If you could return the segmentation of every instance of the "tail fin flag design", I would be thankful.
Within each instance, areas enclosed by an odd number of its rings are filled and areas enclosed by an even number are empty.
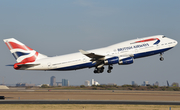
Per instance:
[[[14,64],[14,68],[17,69],[21,68],[17,65],[22,64],[30,63],[34,62],[39,59],[45,58],[48,57],[44,55],[39,53],[36,51],[25,45],[17,40],[13,38],[8,38],[10,39],[4,39],[4,41],[7,46],[14,57],[18,63]]]

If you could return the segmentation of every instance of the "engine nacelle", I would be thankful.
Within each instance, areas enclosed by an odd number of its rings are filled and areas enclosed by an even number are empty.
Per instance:
[[[122,59],[119,61],[119,65],[126,65],[134,63],[134,61],[133,57],[127,57],[129,58]]]
[[[113,58],[109,58],[104,61],[104,64],[109,65],[115,64],[119,63],[119,57],[111,57]]]

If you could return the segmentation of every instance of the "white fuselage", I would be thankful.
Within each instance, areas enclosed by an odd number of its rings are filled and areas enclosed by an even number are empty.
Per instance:
[[[162,35],[156,35],[158,36],[153,36],[144,38],[140,38],[123,42],[106,47],[92,50],[88,50],[87,52],[93,53],[106,56],[107,58],[110,57],[116,56],[119,57],[119,61],[120,60],[129,56],[133,57],[133,59],[150,56],[153,55],[162,53],[176,46],[178,42],[172,39],[165,37]],[[39,64],[39,65],[27,68],[25,69],[28,70],[60,70],[58,71],[65,70],[74,70],[83,68],[87,68],[96,67],[95,62],[91,61],[91,58],[90,58],[79,52],[75,53],[60,56],[50,57],[45,58],[37,60],[38,61],[32,62],[35,64]],[[152,41],[136,42],[138,41],[142,41],[146,39],[152,39],[150,38],[155,38],[159,39],[159,43],[158,41],[156,45],[155,42],[157,41]]]

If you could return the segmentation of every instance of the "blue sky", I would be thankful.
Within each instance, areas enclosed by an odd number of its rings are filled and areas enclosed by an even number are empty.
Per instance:
[[[180,83],[179,77],[180,77],[179,59],[180,53],[179,49],[180,45],[178,45],[173,49],[164,54],[165,61],[161,62],[159,60],[159,55],[135,60],[134,64],[126,66],[114,65],[113,73],[109,74],[105,72],[101,74],[94,74],[92,69],[85,69],[81,70],[64,72],[64,71],[51,72],[39,71],[17,71],[10,67],[6,67],[7,64],[14,64],[15,60],[4,43],[2,39],[13,37],[39,52],[46,55],[51,56],[61,55],[76,52],[80,49],[87,50],[107,46],[127,40],[155,35],[160,35],[162,34],[175,40],[180,41],[180,0],[175,0],[171,1],[167,0],[150,1],[140,0],[112,0],[114,1],[106,0],[60,0],[49,1],[47,0],[38,0],[40,1],[32,0],[27,1],[21,0],[17,1],[9,0],[0,1],[0,36],[1,40],[0,47],[1,51],[0,56],[0,84],[4,76],[5,83],[9,84],[21,82],[34,83],[38,84],[45,83],[50,83],[50,77],[54,75],[59,83],[64,78],[69,79],[71,85],[77,85],[84,84],[85,79],[86,80],[94,79],[100,83],[117,83],[118,85],[129,84],[134,81],[140,85],[144,81],[148,81],[152,84],[159,80],[160,85],[166,85],[166,79],[169,83],[176,82]]]

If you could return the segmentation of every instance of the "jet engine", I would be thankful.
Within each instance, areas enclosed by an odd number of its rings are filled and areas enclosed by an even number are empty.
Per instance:
[[[132,64],[134,61],[133,57],[127,57],[129,58],[122,59],[119,61],[119,65],[125,65]]]
[[[109,65],[115,64],[119,63],[119,57],[111,57],[113,58],[109,58],[104,61],[104,64]]]

